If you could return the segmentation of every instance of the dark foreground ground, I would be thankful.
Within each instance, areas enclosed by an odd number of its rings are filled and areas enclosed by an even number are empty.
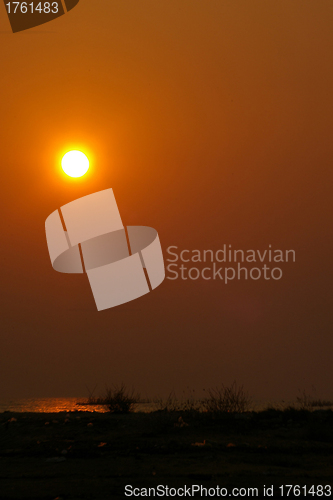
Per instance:
[[[214,418],[206,414],[173,412],[169,413],[137,414],[120,415],[79,412],[49,414],[19,413],[0,413],[0,500],[46,500],[89,499],[104,500],[122,498],[138,498],[125,496],[125,485],[141,488],[155,487],[162,485],[176,488],[194,485],[198,485],[208,489],[213,487],[228,488],[227,496],[232,497],[232,488],[258,488],[258,498],[264,498],[263,488],[274,486],[274,496],[269,498],[295,498],[285,490],[282,497],[279,487],[283,485],[316,486],[306,498],[333,498],[327,487],[321,496],[317,485],[333,485],[333,411],[311,412],[290,410],[284,411],[268,410],[264,412]],[[254,494],[242,490],[238,497],[252,498]]]

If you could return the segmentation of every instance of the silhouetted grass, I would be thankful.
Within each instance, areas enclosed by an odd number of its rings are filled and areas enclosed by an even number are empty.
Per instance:
[[[234,383],[229,387],[222,385],[222,388],[210,389],[208,391],[208,397],[201,402],[206,411],[213,414],[232,413],[241,413],[249,411],[251,399],[246,391],[245,391],[243,386],[238,386],[236,382],[232,382]]]
[[[106,406],[111,413],[123,414],[133,411],[134,405],[140,400],[140,396],[134,392],[134,390],[129,391],[123,383],[119,386],[115,385],[113,388],[107,387],[106,388],[104,396],[98,397],[89,396],[88,401],[81,403],[76,403],[79,405],[96,406],[94,405]]]
[[[139,398],[137,394],[136,396],[133,389],[130,393],[123,384],[119,387],[115,386],[113,389],[109,388],[106,389],[105,403],[108,408],[110,412],[119,414],[128,413],[133,410],[134,405]]]
[[[333,400],[321,399],[315,396],[312,396],[309,394],[304,390],[299,394],[301,395],[296,398],[296,404],[302,409],[320,408],[333,406]]]
[[[202,401],[195,398],[195,390],[188,390],[187,392],[183,391],[183,395],[179,400],[176,396],[175,391],[171,391],[167,398],[168,399],[157,398],[154,402],[156,407],[156,411],[163,412],[183,412],[188,413],[193,412],[197,412],[201,411],[202,407]]]

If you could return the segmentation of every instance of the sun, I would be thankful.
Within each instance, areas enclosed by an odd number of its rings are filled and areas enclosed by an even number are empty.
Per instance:
[[[84,175],[88,171],[89,167],[89,161],[86,155],[80,151],[73,150],[68,152],[63,156],[61,164],[63,170],[68,176],[73,177],[80,177]]]

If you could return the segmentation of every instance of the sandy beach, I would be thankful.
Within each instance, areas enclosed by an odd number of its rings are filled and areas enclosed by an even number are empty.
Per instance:
[[[125,498],[125,486],[129,497],[130,487],[149,488],[166,485],[170,488],[198,485],[204,488],[227,488],[228,493],[233,488],[257,488],[261,498],[264,486],[274,487],[274,498],[281,498],[279,487],[287,484],[298,485],[307,487],[332,484],[333,436],[333,413],[330,409],[313,412],[290,410],[268,410],[264,412],[229,415],[214,419],[211,415],[194,412],[176,412],[132,413],[125,415],[89,412],[33,413],[13,413],[7,412],[0,414],[0,477],[1,481],[0,500],[106,499]]]

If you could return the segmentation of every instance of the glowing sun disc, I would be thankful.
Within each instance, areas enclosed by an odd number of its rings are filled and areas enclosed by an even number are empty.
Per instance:
[[[85,154],[77,150],[73,150],[66,153],[62,159],[61,165],[63,170],[68,176],[73,177],[80,177],[84,175],[88,171],[89,167],[89,160]]]

